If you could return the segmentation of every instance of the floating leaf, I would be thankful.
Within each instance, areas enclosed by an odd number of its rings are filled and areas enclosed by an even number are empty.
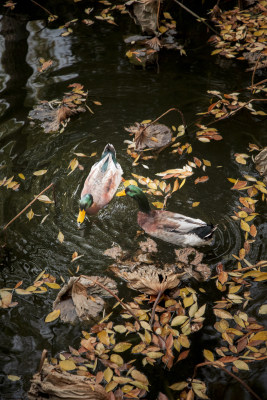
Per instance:
[[[61,360],[63,361],[59,361],[59,365],[62,370],[67,371],[73,370],[77,368],[75,364],[72,360]]]
[[[116,354],[112,354],[110,357],[110,361],[118,365],[118,366],[122,366],[124,364],[124,360],[123,359],[120,355]]]
[[[171,388],[169,389],[180,391],[189,385],[188,384],[188,383],[184,381],[179,382],[175,383],[168,387]]]
[[[181,316],[177,316],[172,320],[171,325],[171,326],[175,326],[183,324],[188,318],[188,316],[184,316],[180,315]]]
[[[241,229],[245,231],[246,232],[250,232],[250,227],[248,223],[246,223],[243,219],[242,221],[241,219],[240,224]]]
[[[212,352],[210,350],[204,349],[203,353],[205,358],[209,361],[213,362],[214,360],[214,356]]]
[[[60,243],[63,243],[64,239],[64,236],[62,232],[60,230],[58,236],[59,237],[57,237]]]
[[[39,170],[34,172],[33,171],[33,175],[38,176],[44,175],[47,171],[48,170]]]
[[[24,174],[20,173],[18,175],[21,179],[25,180],[25,178]]]
[[[196,207],[201,203],[199,202],[194,202],[192,205],[192,207]]]
[[[234,366],[239,369],[242,370],[249,370],[249,368],[248,364],[241,360],[237,360],[233,362]]]
[[[60,310],[58,309],[56,310],[55,310],[50,313],[46,316],[45,321],[46,323],[51,322],[55,320],[59,317],[60,313]]]
[[[44,282],[47,286],[53,289],[60,289],[60,285],[54,282]]]
[[[7,375],[7,378],[12,381],[17,381],[21,379],[19,376],[13,375]]]
[[[113,372],[110,367],[109,367],[105,369],[104,374],[104,378],[108,384],[110,382],[113,376]]]
[[[131,343],[126,342],[122,342],[117,344],[116,344],[113,349],[114,352],[123,352],[129,349],[132,345]]]
[[[201,176],[203,177],[199,177],[195,180],[195,184],[206,182],[209,178],[208,176]]]
[[[29,220],[30,221],[34,216],[35,215],[32,209],[30,209],[30,210],[26,215]]]
[[[267,304],[265,304],[261,306],[259,310],[259,314],[267,314]]]

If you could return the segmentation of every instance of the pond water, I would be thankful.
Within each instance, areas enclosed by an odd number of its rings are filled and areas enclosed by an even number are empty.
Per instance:
[[[130,179],[132,172],[155,179],[155,173],[171,168],[181,167],[194,156],[209,160],[213,166],[207,168],[208,183],[194,185],[194,176],[187,180],[183,188],[174,194],[167,204],[167,209],[218,224],[215,243],[211,248],[205,249],[207,261],[213,270],[219,261],[231,269],[234,265],[232,254],[237,254],[241,246],[243,235],[237,222],[230,219],[238,204],[239,193],[230,190],[231,185],[227,178],[239,178],[245,173],[258,176],[251,160],[245,166],[235,162],[234,153],[248,153],[248,143],[267,145],[266,122],[244,110],[233,118],[216,125],[223,137],[219,142],[202,143],[196,140],[194,124],[197,113],[205,111],[209,104],[208,90],[218,90],[224,93],[238,92],[251,83],[251,74],[245,71],[245,65],[233,60],[224,60],[210,56],[211,49],[206,43],[208,36],[204,27],[190,19],[184,20],[181,29],[186,37],[187,56],[181,56],[175,51],[162,51],[159,57],[159,69],[154,66],[144,69],[131,65],[125,55],[127,48],[123,40],[126,35],[141,33],[128,16],[117,14],[117,27],[98,20],[90,28],[81,23],[76,24],[71,35],[62,38],[58,24],[48,27],[44,19],[19,20],[14,35],[7,34],[10,21],[7,16],[2,16],[0,42],[2,58],[0,69],[0,149],[1,163],[0,178],[13,176],[21,185],[17,192],[0,187],[0,226],[9,221],[43,189],[53,181],[55,185],[56,206],[35,202],[32,207],[35,215],[31,222],[23,213],[1,236],[0,287],[13,287],[23,279],[23,287],[29,286],[43,269],[49,272],[60,282],[60,276],[67,280],[79,264],[79,273],[106,275],[112,260],[102,254],[115,243],[126,249],[134,250],[137,246],[136,205],[126,198],[117,198],[95,217],[86,222],[84,229],[79,230],[76,223],[79,197],[85,177],[107,143],[112,143],[117,151],[117,158],[123,168],[125,179]],[[13,296],[18,306],[0,310],[1,337],[0,346],[0,392],[3,399],[26,399],[30,378],[37,369],[41,353],[45,347],[52,356],[67,349],[68,345],[79,346],[82,328],[61,323],[47,324],[43,320],[50,311],[56,295],[56,290],[49,290],[45,295]],[[180,107],[189,126],[189,136],[183,141],[191,143],[193,150],[191,157],[174,155],[167,149],[155,160],[145,162],[149,169],[144,168],[141,163],[134,168],[123,141],[130,138],[124,127],[146,119],[154,119],[171,107]],[[63,133],[45,134],[39,123],[28,120],[29,111],[40,101],[61,98],[70,83],[81,83],[88,92],[89,104],[95,113],[86,112],[71,120]],[[219,338],[213,327],[214,317],[210,309],[204,327],[192,340],[194,357],[171,373],[177,381],[192,375],[193,365],[202,360],[199,348],[218,344]],[[229,387],[230,377],[208,369],[202,372],[209,384],[211,399],[249,399],[250,395],[234,382]],[[252,264],[266,257],[266,210],[261,202],[256,210],[259,214],[255,223],[259,232],[248,258]],[[263,363],[259,361],[243,379],[260,394],[267,393]],[[245,311],[261,321],[256,311],[265,298],[263,283],[259,282],[251,290],[252,300]],[[172,382],[171,374],[159,368],[152,373],[156,376],[149,399],[156,398],[157,393]],[[75,157],[74,152],[89,154],[97,151],[97,157],[78,159],[85,170],[77,169],[70,175],[69,162]],[[212,280],[205,284],[206,292],[203,303],[221,297]],[[173,259],[174,246],[158,242],[162,259]],[[53,60],[53,67],[41,75],[38,71],[40,57]],[[179,115],[171,112],[161,121],[169,126],[182,124]],[[125,284],[118,280],[120,297],[128,298],[130,294]],[[70,261],[74,251],[84,255],[74,266]],[[6,378],[9,374],[21,376],[20,380],[14,383]],[[47,168],[47,174],[35,177],[32,172]],[[56,240],[60,230],[64,235],[64,243]],[[95,106],[90,100],[100,101],[103,106]],[[200,201],[199,207],[191,208],[194,201]],[[74,16],[67,14],[64,21],[71,20]],[[17,176],[22,172],[26,179],[22,180]],[[41,224],[42,218],[48,214],[46,220]],[[52,192],[45,193],[52,198]]]

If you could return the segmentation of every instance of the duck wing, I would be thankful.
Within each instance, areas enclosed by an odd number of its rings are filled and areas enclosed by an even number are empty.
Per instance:
[[[155,210],[156,214],[155,223],[157,225],[158,229],[163,230],[169,232],[176,232],[180,234],[186,234],[194,232],[194,230],[208,226],[205,222],[199,219],[196,219],[182,215],[183,214],[174,213],[167,211],[161,211]]]
[[[100,206],[100,208],[107,204],[113,197],[121,181],[121,177],[123,173],[121,166],[118,162],[114,161],[114,157],[112,153],[108,152],[103,158],[92,166],[91,170],[84,184],[83,191],[82,189],[81,197],[89,193],[93,196],[94,202]]]

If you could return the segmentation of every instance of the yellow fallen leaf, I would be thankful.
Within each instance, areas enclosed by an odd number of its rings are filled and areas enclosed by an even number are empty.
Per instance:
[[[214,356],[212,352],[210,350],[204,349],[203,353],[205,358],[209,361],[213,362],[214,360]]]
[[[157,208],[162,209],[164,205],[162,202],[152,202],[153,205]]]
[[[34,172],[33,171],[33,175],[38,176],[44,175],[47,171],[48,170],[39,170]]]
[[[50,313],[46,316],[45,321],[46,323],[51,322],[55,320],[59,317],[60,313],[60,310],[58,309],[56,310],[55,310]]]
[[[13,375],[8,375],[7,378],[12,381],[17,381],[21,379],[19,376]]]
[[[47,286],[53,289],[60,289],[60,285],[54,282],[44,282]]]
[[[192,207],[196,207],[201,203],[199,202],[194,202],[192,205]]]
[[[64,240],[64,236],[62,232],[60,230],[58,236],[59,237],[57,237],[61,244]]]
[[[20,173],[18,175],[21,179],[25,180],[25,178],[24,174]]]
[[[34,213],[32,209],[26,214],[26,215],[29,220],[29,221],[34,217]]]
[[[68,371],[76,369],[76,364],[71,360],[63,360],[59,362],[59,364],[60,368],[64,371]]]

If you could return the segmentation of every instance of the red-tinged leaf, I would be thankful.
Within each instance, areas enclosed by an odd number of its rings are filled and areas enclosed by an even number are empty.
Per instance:
[[[221,271],[218,277],[218,279],[222,285],[226,282],[227,282],[228,278],[228,273],[225,271]]]
[[[195,180],[195,184],[206,182],[209,178],[208,176],[201,176],[203,177],[199,177]]]
[[[250,230],[250,235],[254,237],[256,237],[257,233],[257,229],[256,229],[255,225],[251,225]]]
[[[14,289],[16,289],[22,285],[23,281],[18,282],[15,286]]]
[[[231,190],[240,190],[246,187],[247,185],[247,181],[237,181],[233,187],[232,186]]]
[[[190,351],[191,350],[186,350],[181,353],[180,354],[177,361],[179,362],[180,361],[186,359]]]
[[[220,357],[222,358],[218,359],[218,361],[224,363],[228,363],[238,360],[238,357],[232,356],[227,356],[223,357]]]
[[[201,160],[200,160],[196,157],[194,157],[194,161],[197,166],[197,167],[201,167],[202,163]]]
[[[208,107],[208,112],[212,111],[215,106],[216,106],[218,102],[216,102],[212,104]]]

